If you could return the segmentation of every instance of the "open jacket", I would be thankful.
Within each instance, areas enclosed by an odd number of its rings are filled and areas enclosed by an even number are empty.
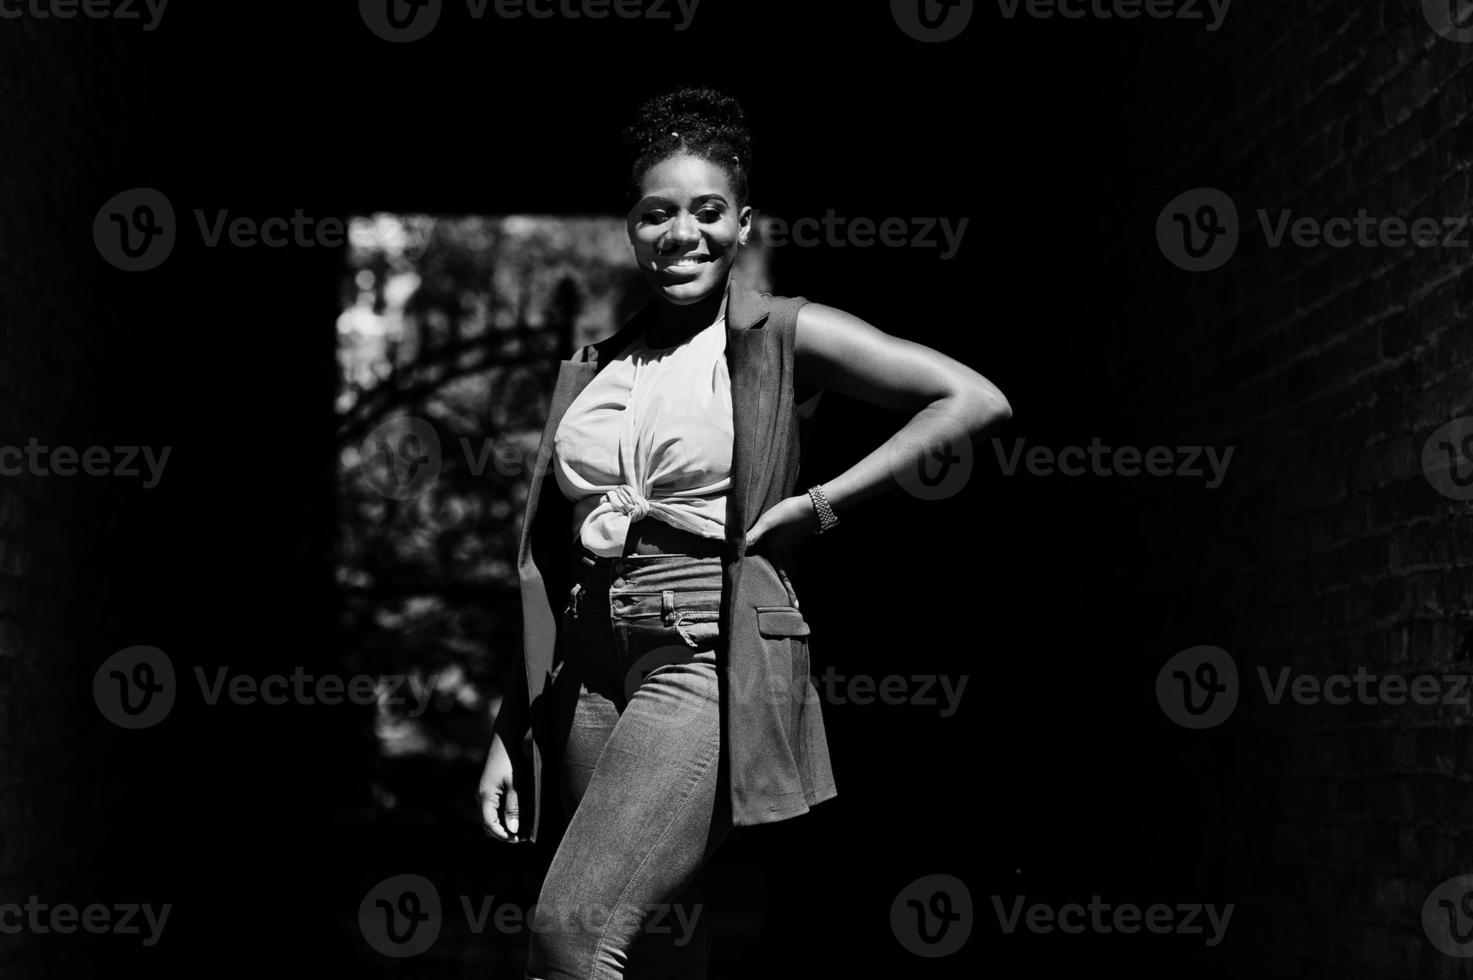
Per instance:
[[[729,793],[732,822],[738,826],[778,821],[801,813],[836,794],[816,690],[809,674],[808,625],[785,589],[786,575],[763,556],[746,554],[745,535],[768,508],[796,492],[802,427],[794,392],[794,359],[797,311],[807,300],[757,292],[733,277],[728,286],[726,354],[732,394],[734,440],[722,562],[721,628],[716,653],[721,694],[720,790]],[[559,812],[557,785],[547,768],[556,764],[548,705],[558,626],[568,591],[567,572],[573,551],[572,507],[549,475],[555,433],[566,409],[603,365],[623,351],[656,312],[652,303],[606,340],[583,348],[561,364],[531,479],[519,546],[518,569],[522,597],[524,652],[497,723],[510,752],[517,752],[518,735],[531,728],[534,784],[518,789],[524,826],[531,803],[531,840],[550,829],[559,836],[568,816]]]

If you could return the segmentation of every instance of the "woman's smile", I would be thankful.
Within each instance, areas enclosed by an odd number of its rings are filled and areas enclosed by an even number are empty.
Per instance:
[[[660,270],[676,274],[691,275],[698,275],[705,264],[709,263],[711,257],[707,255],[699,255],[695,256],[683,256],[660,260],[658,264]]]

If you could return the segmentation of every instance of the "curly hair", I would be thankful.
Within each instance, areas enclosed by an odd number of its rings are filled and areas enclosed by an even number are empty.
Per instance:
[[[688,86],[650,99],[640,106],[633,121],[623,132],[624,149],[630,165],[629,195],[636,197],[643,177],[652,166],[679,152],[690,153],[727,170],[739,206],[744,206],[748,200],[752,154],[752,136],[744,109],[736,99],[726,93],[707,87]]]

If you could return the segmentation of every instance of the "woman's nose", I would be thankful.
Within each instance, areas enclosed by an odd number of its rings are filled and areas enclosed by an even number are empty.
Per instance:
[[[698,225],[692,214],[682,213],[675,218],[671,223],[667,237],[667,250],[675,250],[675,247],[687,245],[699,241],[700,235]]]

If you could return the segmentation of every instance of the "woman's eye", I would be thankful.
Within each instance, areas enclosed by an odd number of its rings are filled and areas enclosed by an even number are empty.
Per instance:
[[[642,214],[642,221],[649,223],[656,224],[663,223],[668,220],[668,214],[663,211],[653,211]]]
[[[709,223],[719,220],[722,216],[722,210],[714,208],[705,208],[698,212],[698,218],[703,222]]]

